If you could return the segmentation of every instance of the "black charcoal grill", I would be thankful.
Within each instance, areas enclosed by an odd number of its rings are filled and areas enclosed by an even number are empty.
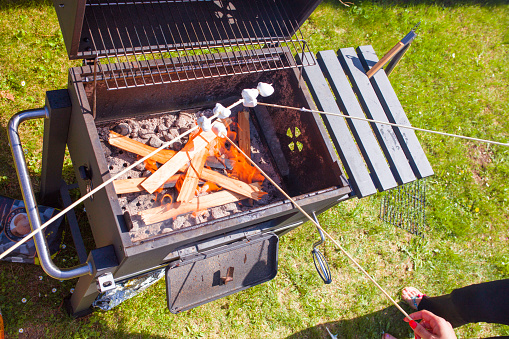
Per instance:
[[[68,148],[82,195],[109,179],[113,170],[104,152],[112,152],[97,131],[124,121],[173,115],[210,109],[218,102],[227,105],[238,99],[243,88],[254,88],[259,81],[275,84],[276,93],[263,101],[289,106],[315,108],[310,92],[321,109],[352,114],[380,115],[397,122],[407,118],[394,97],[382,70],[370,82],[363,73],[376,62],[374,53],[341,55],[319,54],[318,64],[298,29],[320,2],[299,0],[207,1],[179,0],[169,1],[63,1],[54,1],[70,59],[84,59],[84,65],[70,69],[68,89],[47,92],[46,107],[19,113],[10,120],[10,137],[19,177],[32,228],[40,228],[40,222],[17,131],[18,125],[26,119],[45,118],[40,203],[70,205],[68,190],[74,186],[63,183],[61,175],[65,148]],[[129,205],[121,204],[113,186],[109,185],[84,202],[96,248],[86,254],[72,211],[68,216],[81,265],[70,269],[60,269],[52,263],[42,234],[34,236],[42,266],[49,275],[60,280],[80,277],[73,294],[67,300],[68,311],[77,317],[88,313],[92,305],[107,309],[121,301],[118,293],[130,280],[166,276],[169,308],[173,312],[180,312],[274,278],[277,272],[278,237],[305,222],[305,217],[280,194],[263,203],[247,203],[228,215],[217,218],[213,216],[179,229],[170,227],[171,221],[157,223],[160,232],[145,231]],[[394,130],[390,127],[324,117],[325,126],[317,114],[258,106],[249,111],[254,133],[261,140],[260,152],[285,190],[310,214],[318,214],[351,197],[362,197],[433,174],[413,132]],[[343,68],[347,73],[354,88],[347,81]],[[367,85],[373,93],[363,93]],[[336,147],[331,144],[325,125]]]

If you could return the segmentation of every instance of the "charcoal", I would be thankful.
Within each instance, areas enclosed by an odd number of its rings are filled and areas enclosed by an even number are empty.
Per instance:
[[[186,132],[191,128],[187,126],[186,126],[184,127],[183,127],[179,129],[179,133],[182,134]]]
[[[176,123],[176,127],[180,129],[185,128],[183,127],[188,127],[187,129],[189,129],[188,125],[189,126],[192,125],[194,122],[194,115],[187,113],[182,112],[182,113],[179,114],[179,117]]]
[[[169,203],[170,199],[166,198],[161,202],[165,194],[170,194],[174,198],[179,194],[175,188],[166,188],[158,195],[150,194],[146,192],[134,193],[119,197],[119,202],[122,208],[132,214],[133,227],[130,231],[132,241],[139,241],[156,235],[199,224],[245,211],[257,206],[267,205],[274,201],[278,193],[276,189],[266,181],[263,186],[263,191],[267,192],[260,201],[254,201],[254,206],[250,205],[247,199],[240,203],[232,203],[216,207],[204,212],[190,213],[179,216],[174,220],[170,219],[161,224],[147,225],[137,218],[138,212],[164,204]],[[115,122],[109,122],[97,127],[101,140],[108,140],[109,131],[122,124],[126,124],[129,128],[131,138],[154,147],[159,147],[163,141],[170,141],[175,139],[195,125],[195,118],[202,116],[210,117],[213,113],[211,109],[191,113],[182,112],[178,114],[157,115],[140,119],[126,119]],[[117,173],[140,158],[133,154],[111,146],[105,141],[102,147],[112,174]],[[255,127],[251,126],[252,159],[258,164],[274,179],[279,180],[266,156],[267,151],[262,152],[262,145]],[[122,179],[151,176],[152,172],[146,169],[144,164],[140,164],[120,178]],[[212,156],[211,162],[207,165],[224,174],[228,173],[223,170],[225,162],[228,169],[236,160],[228,159],[222,159],[214,161]],[[190,138],[185,136],[174,142],[170,148],[176,151],[180,151]],[[229,128],[236,130],[234,123]],[[205,195],[210,193],[200,193]]]
[[[140,128],[138,132],[138,136],[143,139],[147,139],[151,137],[155,134],[153,131],[150,131],[146,129],[142,128]]]
[[[177,116],[173,114],[168,114],[165,120],[165,125],[169,128],[171,128],[173,126],[177,119]]]
[[[126,136],[130,134],[131,133],[131,129],[128,123],[121,123],[119,124],[113,128],[113,131],[124,136]]]
[[[149,143],[148,144],[153,147],[157,148],[161,147],[163,143],[160,139],[155,136],[153,136],[149,139]]]
[[[166,141],[170,141],[178,137],[179,135],[178,131],[175,129],[170,129],[164,133],[164,138]]]
[[[142,163],[138,164],[136,167],[135,165],[135,169],[141,172],[145,171],[145,167],[144,163]]]
[[[156,128],[157,133],[161,133],[168,130],[168,127],[167,126],[163,124],[159,124]]]
[[[176,151],[180,151],[183,147],[183,144],[179,141],[175,141],[177,142],[174,142],[171,146],[172,149]]]

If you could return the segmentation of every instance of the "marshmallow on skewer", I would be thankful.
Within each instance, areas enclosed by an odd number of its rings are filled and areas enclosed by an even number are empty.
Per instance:
[[[271,84],[260,82],[259,81],[257,88],[257,89],[262,97],[267,97],[273,94],[274,92],[274,88]]]
[[[243,103],[245,107],[255,107],[257,104],[257,99],[256,99],[259,94],[259,93],[258,89],[244,89],[242,92],[242,96],[244,101]]]
[[[222,123],[217,122],[212,125],[212,130],[215,134],[221,138],[225,138],[227,135],[227,130],[224,124]]]
[[[200,128],[205,132],[207,132],[211,130],[212,129],[212,125],[211,120],[204,116],[202,116],[197,119],[197,123]]]
[[[218,118],[223,119],[228,118],[231,114],[231,110],[223,106],[219,103],[216,103],[216,105],[214,109],[213,108],[213,113],[215,114],[219,113]]]

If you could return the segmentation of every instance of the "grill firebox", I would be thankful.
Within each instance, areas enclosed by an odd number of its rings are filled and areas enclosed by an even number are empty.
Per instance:
[[[104,126],[126,119],[177,114],[181,112],[213,108],[217,102],[227,105],[239,98],[239,89],[256,87],[259,81],[275,84],[276,92],[264,101],[299,107],[314,107],[306,86],[297,69],[276,70],[251,74],[242,74],[184,82],[127,88],[119,91],[110,91],[105,82],[93,82],[94,65],[70,69],[68,93],[71,103],[66,144],[69,150],[80,190],[84,194],[110,178],[109,165],[105,158],[105,146],[97,131]],[[144,231],[143,225],[132,230],[133,219],[138,218],[123,210],[115,191],[111,184],[85,201],[86,211],[97,248],[110,248],[120,264],[114,268],[114,280],[121,281],[182,259],[182,252],[195,252],[200,243],[218,238],[222,247],[239,240],[239,234],[256,231],[261,234],[272,233],[279,235],[303,223],[305,217],[277,192],[271,202],[265,205],[242,206],[237,212],[218,219],[212,217],[184,228],[157,232]],[[264,158],[270,162],[277,179],[291,196],[307,211],[319,213],[336,204],[339,200],[347,198],[350,191],[324,127],[319,116],[259,106],[250,109],[250,117],[263,145]],[[86,287],[76,289],[71,300],[72,312],[77,314],[86,309],[98,293],[95,289],[90,293],[87,283],[91,284],[91,279],[87,276],[80,279]],[[59,177],[48,174],[43,180],[47,184],[59,181]],[[95,100],[96,118],[91,115]],[[298,143],[299,147],[289,147]]]
[[[104,157],[104,142],[97,133],[97,128],[112,121],[142,116],[178,114],[179,111],[213,108],[216,102],[228,103],[238,98],[239,88],[253,87],[260,81],[273,83],[278,89],[269,101],[300,107],[310,107],[310,99],[308,94],[302,90],[305,86],[303,82],[299,85],[298,72],[290,69],[247,75],[240,75],[175,84],[166,84],[159,86],[134,88],[111,92],[104,86],[97,89],[97,119],[93,119],[90,113],[90,103],[93,99],[93,92],[86,90],[94,84],[81,81],[88,76],[88,66],[71,70],[71,99],[81,104],[74,105],[70,123],[68,143],[72,161],[78,177],[80,167],[85,166],[90,176],[84,180],[78,180],[82,192],[99,185],[110,177],[109,166]],[[272,162],[283,185],[292,196],[321,195],[316,193],[335,187],[346,186],[341,180],[341,172],[323,129],[314,116],[295,113],[285,110],[269,109],[266,115],[256,114],[260,108],[252,109],[251,116],[265,145],[266,159]],[[98,233],[110,234],[114,231],[127,234],[131,220],[125,226],[122,219],[124,212],[118,202],[117,195],[112,187],[107,187],[104,191],[94,194],[94,199],[86,202],[86,209],[93,228],[97,228]],[[270,215],[274,207],[283,203],[283,199],[278,195],[275,203],[264,206],[255,206],[256,213],[249,211],[242,211],[242,222],[235,221],[235,217],[225,218],[242,227],[260,221],[258,217],[250,217],[250,215],[262,213]],[[299,141],[303,148],[291,149],[288,145],[297,137],[288,137],[288,131],[300,130]],[[206,226],[194,225],[192,229],[204,229],[199,232],[210,235]],[[270,147],[278,146],[282,154],[270,154]],[[99,246],[107,245],[100,240],[105,238],[101,234],[96,241]],[[204,224],[222,224],[219,219]],[[268,121],[257,122],[260,117],[271,119]],[[273,135],[264,134],[272,131],[277,138],[276,142]],[[178,233],[192,232],[182,228]],[[190,241],[199,240],[190,235]],[[280,173],[279,168],[284,168],[284,173]],[[132,245],[123,244],[124,248]]]

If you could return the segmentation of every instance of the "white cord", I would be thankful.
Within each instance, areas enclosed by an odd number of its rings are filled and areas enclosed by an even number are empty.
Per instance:
[[[324,114],[334,116],[369,122],[387,125],[419,131],[441,135],[481,142],[509,147],[509,143],[504,143],[490,140],[471,137],[448,133],[431,130],[410,126],[375,120],[366,118],[351,116],[339,113],[334,113],[304,108],[300,108],[288,106],[258,102],[258,105],[261,105],[279,108],[295,110],[306,112]]]

